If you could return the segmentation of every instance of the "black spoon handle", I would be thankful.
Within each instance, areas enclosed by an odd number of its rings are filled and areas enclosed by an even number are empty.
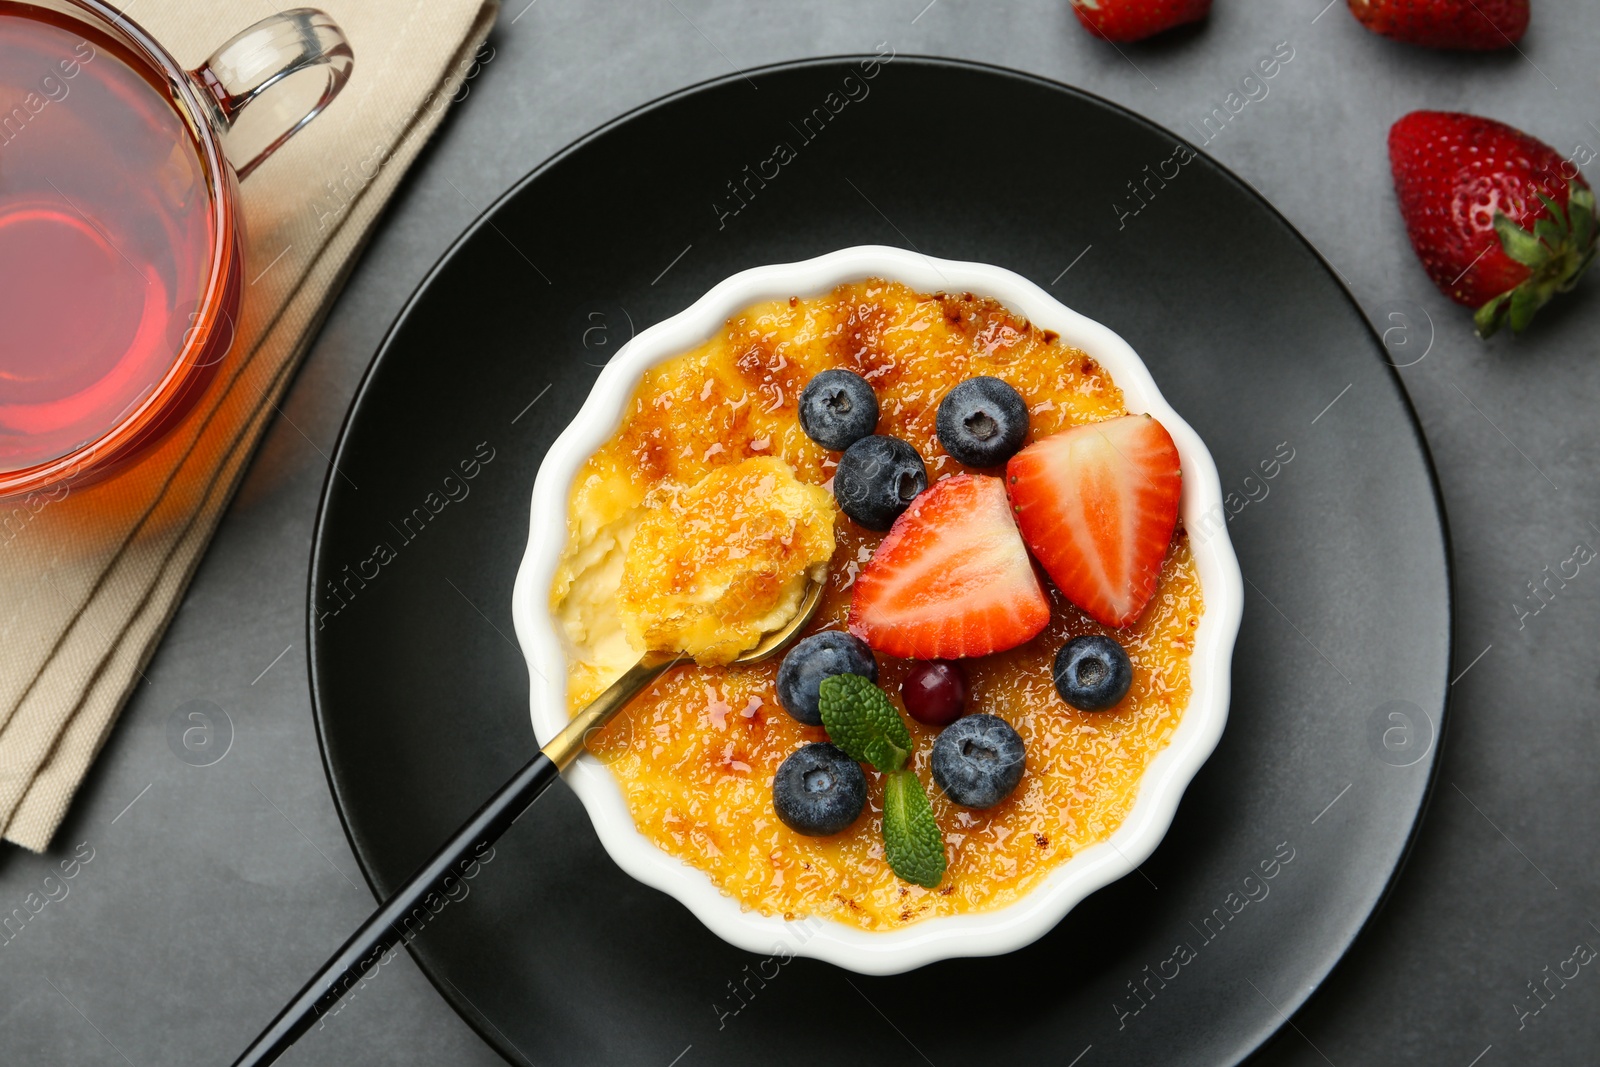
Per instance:
[[[426,897],[443,891],[446,879],[470,872],[485,850],[501,836],[583,750],[588,740],[641,690],[681,658],[648,653],[577,714],[543,749],[494,795],[358,929],[235,1062],[233,1067],[262,1067],[273,1062],[377,964],[383,955],[405,936],[405,921],[422,908],[421,924],[427,921]],[[812,593],[810,603],[813,611],[818,594]]]
[[[234,1067],[258,1067],[275,1062],[311,1025],[377,964],[379,959],[404,937],[405,920],[420,908],[424,916],[430,914],[424,902],[430,893],[441,893],[448,877],[460,878],[548,786],[561,775],[557,763],[541,751],[476,812],[472,818],[398,889],[346,942],[234,1063]]]

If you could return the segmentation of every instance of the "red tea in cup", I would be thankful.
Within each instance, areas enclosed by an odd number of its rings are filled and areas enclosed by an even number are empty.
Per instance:
[[[218,233],[214,200],[196,140],[164,88],[122,56],[112,40],[88,27],[16,15],[0,4],[0,467],[15,470],[54,460],[101,436],[152,395],[169,373],[210,279]],[[238,286],[219,313],[236,318]]]
[[[312,115],[336,92],[348,70],[348,48],[331,28],[344,62],[329,48],[313,48],[280,23],[319,16],[325,34],[332,22],[304,9],[273,17],[239,35],[196,72],[185,72],[136,27],[94,0],[23,3],[0,0],[0,495],[16,495],[69,478],[98,477],[157,438],[187,410],[230,349],[243,288],[236,173],[223,154],[221,137],[241,108],[284,70],[327,64],[329,88]],[[247,174],[287,133],[237,172]]]

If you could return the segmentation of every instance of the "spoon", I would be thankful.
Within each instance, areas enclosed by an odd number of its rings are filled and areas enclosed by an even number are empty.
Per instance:
[[[427,861],[369,917],[242,1054],[232,1067],[258,1067],[275,1062],[316,1020],[334,1006],[404,935],[403,923],[419,908],[426,910],[425,897],[442,891],[446,879],[471,869],[478,855],[501,835],[584,750],[588,739],[668,668],[686,659],[685,655],[667,652],[648,652],[579,713],[493,796]],[[745,666],[768,659],[787,647],[815,614],[822,598],[824,581],[810,580],[794,617],[781,629],[770,632],[733,662]]]

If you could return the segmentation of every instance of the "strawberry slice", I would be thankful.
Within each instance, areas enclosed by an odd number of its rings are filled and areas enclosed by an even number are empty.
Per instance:
[[[1142,413],[1079,426],[1037,441],[1014,456],[1007,464],[1007,482],[1017,524],[1025,541],[1062,593],[1099,623],[1120,628],[1136,620],[1155,591],[1161,565],[1174,533],[1181,488],[1180,458],[1170,435],[1157,419]]]
[[[1050,618],[1049,604],[1013,520],[1001,478],[962,473],[940,481],[916,497],[890,529],[854,582],[848,630],[885,655],[913,659],[952,659],[979,656],[1019,646],[1043,630]]]

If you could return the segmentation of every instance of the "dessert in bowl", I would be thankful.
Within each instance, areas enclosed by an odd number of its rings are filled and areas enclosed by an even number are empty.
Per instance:
[[[629,873],[676,896],[721,937],[753,951],[789,950],[870,974],[900,971],[944,957],[1007,952],[1044,934],[1085,894],[1131,871],[1160,841],[1186,784],[1215,746],[1226,717],[1229,662],[1242,602],[1241,579],[1222,524],[1218,475],[1199,437],[1172,411],[1127,343],[1008,270],[865,246],[731,277],[684,312],[639,334],[606,366],[580,414],[550,449],[535,483],[530,541],[514,594],[514,620],[531,669],[534,729],[542,744],[647,650],[674,649],[686,656],[600,732],[568,774],[611,856]],[[769,664],[725,665],[796,611],[807,583],[824,580],[823,598],[801,641]]]

